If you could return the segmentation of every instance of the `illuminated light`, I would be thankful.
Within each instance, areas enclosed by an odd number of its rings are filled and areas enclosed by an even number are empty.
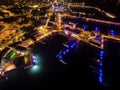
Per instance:
[[[25,53],[25,55],[29,55],[31,52],[31,50],[27,50]]]
[[[40,11],[40,9],[37,10]]]
[[[76,24],[73,24],[73,28],[76,28]]]
[[[14,52],[13,50],[10,54],[11,57]]]
[[[30,7],[36,8],[39,7],[38,5],[34,5]]]
[[[115,31],[114,30],[110,30],[110,32],[111,36],[115,36]]]
[[[54,8],[54,5],[52,5],[52,8]]]
[[[102,77],[103,76],[102,71],[99,75]]]
[[[100,53],[100,57],[104,56],[102,55],[104,54]]]
[[[67,36],[69,33],[69,31],[65,30],[64,31]]]
[[[111,33],[115,32],[113,31],[115,30],[111,30]]]
[[[29,63],[30,59],[29,56],[25,56],[24,58],[25,64]]]
[[[103,65],[100,61],[100,66],[104,66]]]
[[[14,51],[10,57],[10,59],[14,58],[14,57],[16,54]]]
[[[103,73],[102,69],[103,63],[102,62],[104,54],[104,51],[102,50],[100,51],[100,55],[99,60],[100,58],[99,67],[100,65],[99,72],[99,80],[98,78],[99,83],[103,83]]]
[[[38,66],[36,65],[31,68],[34,70],[38,70]]]
[[[42,61],[41,57],[37,56],[35,56],[35,59],[33,59],[36,65],[41,63],[41,59]]]
[[[87,26],[88,25],[83,25],[83,29],[86,30]]]
[[[95,32],[98,32],[98,27],[95,27]]]
[[[97,62],[99,63],[100,61],[98,58]]]
[[[61,54],[58,58],[61,59],[62,59],[62,58]]]
[[[66,53],[64,50],[63,54],[65,55]]]
[[[111,18],[116,18],[116,16],[111,14],[112,13],[109,13],[105,12],[106,15]]]
[[[77,44],[75,43],[72,45],[75,46]]]
[[[32,60],[32,65],[36,65],[37,64],[37,60],[32,59],[34,60]]]
[[[96,36],[95,40],[96,39],[97,40],[101,40],[101,37],[100,36]]]
[[[101,54],[104,54],[104,51],[100,51]]]
[[[17,51],[18,54],[20,54],[20,51]]]
[[[34,59],[37,57],[33,56],[31,57]]]
[[[99,77],[99,82],[102,83],[103,81],[102,77]]]
[[[99,73],[99,74],[102,79],[103,74],[101,73]]]
[[[102,58],[104,57],[100,57],[100,60],[104,59]]]
[[[8,79],[8,77],[5,78]]]
[[[9,71],[14,69],[16,67],[14,66],[16,65],[12,64],[8,66],[5,71]]]
[[[102,50],[104,47],[103,43],[101,46]]]
[[[101,42],[104,42],[104,39],[101,39]]]
[[[71,45],[70,47],[73,48],[75,46]]]
[[[111,33],[111,36],[114,36],[114,33]]]
[[[102,73],[102,69],[101,70],[100,68],[99,73]]]
[[[60,52],[62,53],[58,55],[60,56],[56,57],[60,60],[61,60],[63,56],[67,54],[70,50],[71,49],[75,47],[77,43],[78,42],[73,42],[73,43],[69,45],[68,49],[67,49],[62,52]]]
[[[41,69],[42,68],[38,65],[35,65],[31,68],[30,69],[31,73],[36,73],[40,71]]]
[[[40,71],[41,69],[41,57],[34,55],[36,59],[33,59],[32,62],[33,65],[30,69],[30,73],[36,73]],[[33,54],[30,55],[33,56]]]
[[[14,70],[15,69],[18,67],[14,66]]]
[[[69,49],[67,49],[66,52],[69,52]]]
[[[66,64],[64,65],[68,64],[61,59],[60,61],[64,64]]]
[[[33,62],[36,62],[36,60],[33,60]]]

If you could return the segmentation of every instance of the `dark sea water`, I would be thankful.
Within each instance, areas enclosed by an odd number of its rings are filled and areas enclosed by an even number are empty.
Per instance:
[[[15,90],[22,89],[20,90],[29,89],[37,89],[38,87],[38,90],[40,89],[44,90],[49,89],[82,89],[80,88],[88,89],[86,88],[100,90],[104,88],[105,89],[106,87],[98,83],[97,77],[94,77],[94,75],[91,71],[90,67],[90,62],[92,58],[94,58],[99,50],[95,49],[95,48],[85,44],[86,43],[80,42],[78,46],[70,52],[64,57],[65,61],[69,64],[65,65],[63,64],[59,61],[56,58],[57,53],[62,49],[64,49],[62,43],[66,41],[68,39],[65,37],[60,35],[56,35],[52,37],[54,38],[49,38],[49,40],[45,40],[46,44],[47,45],[39,44],[41,43],[36,43],[34,47],[33,52],[40,57],[42,58],[40,60],[39,58],[41,69],[37,72],[30,73],[30,69],[22,70],[16,70],[9,73],[8,74],[8,79],[2,83],[1,84],[1,90],[8,89],[6,90],[17,89]]]

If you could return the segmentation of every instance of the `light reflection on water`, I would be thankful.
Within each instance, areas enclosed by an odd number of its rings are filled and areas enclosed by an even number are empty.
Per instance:
[[[41,68],[41,64],[43,64],[41,62],[42,60],[40,56],[40,55],[33,54],[35,55],[32,57],[32,58],[35,63],[35,65],[30,68],[29,71],[31,74],[35,74],[40,72]]]

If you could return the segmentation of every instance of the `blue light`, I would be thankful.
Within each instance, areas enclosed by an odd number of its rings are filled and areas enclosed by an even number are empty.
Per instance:
[[[100,36],[96,36],[96,40],[101,40],[101,37]]]
[[[114,33],[111,33],[111,36],[114,36]]]
[[[64,51],[63,54],[64,55],[67,53]]]
[[[102,62],[100,62],[100,66],[103,66]]]
[[[61,54],[58,58],[61,59],[62,59],[62,58]]]
[[[98,27],[95,27],[95,32],[98,32]]]
[[[87,27],[87,25],[84,25],[83,28],[85,31]]]
[[[104,55],[100,53],[100,55],[98,56],[102,57]]]
[[[100,60],[103,60],[103,57],[100,57]]]
[[[102,69],[103,63],[102,64],[104,53],[104,51],[102,49],[99,54],[100,58],[99,56],[100,61],[99,66],[100,66],[99,69],[99,78],[98,81],[99,79],[99,83],[103,83],[103,73]]]
[[[75,46],[75,44],[71,44],[74,46]]]
[[[115,32],[113,31],[115,30],[111,30],[111,33]]]
[[[73,48],[75,46],[71,45],[70,47]]]
[[[73,43],[74,47],[76,44],[77,43]]]
[[[99,73],[100,77],[104,76],[103,75],[102,73],[103,72]]]
[[[79,42],[74,43],[77,45],[78,43]]]
[[[102,77],[99,77],[99,82],[102,83],[103,81]]]
[[[103,54],[104,54],[104,51],[101,50],[100,53]]]
[[[62,51],[57,58],[59,59],[59,60],[63,58],[63,56],[67,54],[70,50],[76,46],[78,42],[74,41],[73,41],[66,50]]]
[[[110,32],[111,36],[115,36],[115,31],[114,30],[110,30]]]
[[[36,61],[34,59],[32,62],[32,65],[35,65],[36,63]]]
[[[99,73],[102,73],[102,69],[101,70],[100,68]]]
[[[69,49],[67,49],[66,52],[69,52]]]

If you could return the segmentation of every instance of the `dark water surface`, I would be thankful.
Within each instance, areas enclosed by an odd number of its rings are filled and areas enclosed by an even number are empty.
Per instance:
[[[46,45],[39,44],[35,44],[33,52],[37,55],[41,57],[40,63],[41,67],[40,71],[39,71],[35,73],[31,73],[30,74],[29,69],[25,70],[16,70],[12,72],[10,72],[8,76],[8,80],[2,83],[1,84],[1,90],[8,89],[6,90],[17,89],[15,90],[22,89],[20,90],[29,89],[36,89],[36,88],[44,90],[47,89],[79,89],[84,88],[84,89],[88,88],[93,89],[100,90],[105,87],[99,84],[98,83],[96,77],[94,77],[89,66],[90,62],[90,61],[96,54],[96,53],[98,50],[93,47],[89,46],[82,42],[81,41],[77,48],[77,49],[72,50],[69,54],[66,55],[65,60],[66,58],[68,63],[67,65],[63,65],[60,61],[56,60],[56,56],[59,51],[64,48],[62,44],[62,43],[66,41],[67,39],[66,37],[59,35],[55,35],[57,36],[52,36],[55,38],[49,38],[49,40],[45,41],[46,43]]]

